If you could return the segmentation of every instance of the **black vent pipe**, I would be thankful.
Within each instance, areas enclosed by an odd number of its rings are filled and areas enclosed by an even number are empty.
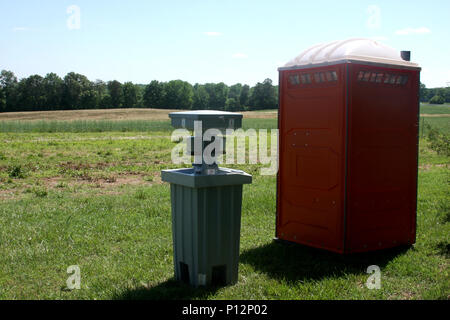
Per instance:
[[[411,51],[401,51],[401,58],[406,61],[410,61],[411,55]]]

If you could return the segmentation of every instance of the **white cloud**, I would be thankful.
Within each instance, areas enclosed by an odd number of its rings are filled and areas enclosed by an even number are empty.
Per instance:
[[[11,30],[16,31],[25,31],[29,29],[26,27],[15,27]]]
[[[395,34],[398,35],[407,35],[420,34],[424,34],[431,33],[431,30],[425,27],[420,27],[418,28],[406,28],[395,31]]]
[[[219,32],[215,32],[211,31],[209,32],[204,32],[205,35],[210,36],[217,37],[215,36],[220,36],[223,34]]]
[[[248,55],[243,53],[236,53],[232,55],[232,58],[241,59],[249,58],[248,57]]]
[[[367,27],[370,29],[379,29],[381,26],[381,10],[379,6],[375,5],[369,5],[366,10],[366,11],[369,16],[366,22]]]

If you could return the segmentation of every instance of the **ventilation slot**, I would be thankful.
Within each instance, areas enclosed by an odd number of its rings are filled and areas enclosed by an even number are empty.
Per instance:
[[[214,286],[225,286],[226,284],[226,266],[224,265],[220,265],[222,266],[214,266],[212,269],[212,274],[211,285]]]
[[[180,269],[181,281],[186,282],[184,283],[189,283],[190,281],[189,273],[189,269],[188,265],[182,262],[180,262]]]

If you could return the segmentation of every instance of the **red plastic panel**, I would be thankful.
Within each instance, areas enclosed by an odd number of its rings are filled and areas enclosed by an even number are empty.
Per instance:
[[[372,250],[396,246],[400,244],[412,244],[415,240],[417,181],[417,174],[418,97],[419,71],[386,68],[353,64],[349,66],[349,88],[348,133],[347,208],[346,251],[351,252]]]
[[[344,195],[345,133],[345,65],[332,66],[303,70],[281,71],[280,76],[280,110],[279,115],[280,143],[280,152],[278,180],[277,238],[341,252],[343,251],[344,229]]]

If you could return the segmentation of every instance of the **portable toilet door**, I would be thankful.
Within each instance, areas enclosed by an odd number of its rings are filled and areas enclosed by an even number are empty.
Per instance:
[[[342,253],[348,253],[382,249],[415,242],[417,189],[419,103],[419,84],[420,68],[399,51],[370,39],[351,39],[318,45],[306,50],[279,70],[279,172],[277,178],[277,207],[276,238]]]

